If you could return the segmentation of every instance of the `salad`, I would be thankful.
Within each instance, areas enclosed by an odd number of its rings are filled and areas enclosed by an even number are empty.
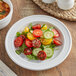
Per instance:
[[[19,56],[22,52],[28,59],[33,60],[43,60],[48,59],[52,57],[54,53],[55,47],[62,45],[62,42],[58,39],[60,36],[59,31],[58,33],[57,29],[54,29],[56,28],[51,26],[48,28],[49,27],[45,24],[42,25],[40,24],[33,25],[31,22],[29,25],[30,26],[25,27],[23,31],[22,32],[18,32],[16,33],[16,37],[14,41],[14,45],[16,49],[16,52]]]

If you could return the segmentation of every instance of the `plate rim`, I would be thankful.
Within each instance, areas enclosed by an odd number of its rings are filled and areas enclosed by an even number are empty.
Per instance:
[[[68,29],[65,25],[66,24],[63,24],[64,23],[55,18],[50,16],[44,15],[31,15],[33,16],[28,16],[23,18],[19,20],[15,23],[14,23],[10,29],[9,30],[6,36],[5,41],[5,45],[6,51],[8,55],[11,59],[13,62],[22,67],[30,70],[40,71],[41,70],[46,70],[54,67],[59,65],[60,64],[66,59],[70,52],[72,47],[72,38],[71,34]],[[13,28],[15,24],[20,22],[22,20],[26,18],[32,17],[34,16],[38,17],[36,16],[48,17],[53,19],[60,23],[67,29],[71,42],[70,40],[70,47],[67,54],[66,55],[64,59],[63,57],[63,60],[59,63],[56,65],[55,66],[43,69],[33,69],[25,67],[20,65],[11,58],[13,57],[10,57],[10,55],[8,53],[6,45],[7,43],[6,42],[9,31]]]

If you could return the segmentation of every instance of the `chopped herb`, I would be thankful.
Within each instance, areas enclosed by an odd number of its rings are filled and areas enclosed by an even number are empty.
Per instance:
[[[21,34],[21,35],[25,35],[26,36],[28,32],[24,32],[24,30]]]
[[[34,56],[32,54],[30,55],[26,55],[29,60],[38,60],[38,58]]]
[[[56,45],[52,43],[51,45],[51,49],[52,48],[56,47]]]
[[[16,35],[18,37],[22,34],[19,32],[17,32]]]
[[[21,51],[19,50],[14,51],[19,55],[21,54]]]
[[[42,28],[47,24],[43,24],[41,28]]]
[[[4,11],[0,12],[0,15],[4,15],[6,13],[5,9]]]
[[[27,49],[27,47],[24,42],[20,48],[19,46],[19,49],[22,53],[26,47]]]
[[[30,33],[33,33],[33,30],[30,30]]]
[[[29,26],[30,30],[32,30],[32,23],[30,23]]]

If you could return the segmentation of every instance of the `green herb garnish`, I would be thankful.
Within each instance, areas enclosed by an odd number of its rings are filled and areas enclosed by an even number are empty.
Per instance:
[[[30,23],[29,26],[30,30],[32,30],[32,23]]]
[[[41,28],[42,28],[47,24],[43,24]]]
[[[4,11],[0,12],[0,15],[4,15],[6,13],[5,9]]]
[[[32,55],[32,54],[30,55],[26,55],[26,57],[30,60],[38,60],[38,58]]]
[[[19,46],[19,49],[22,53],[26,47],[27,49],[27,47],[24,42],[20,48]]]
[[[21,54],[21,51],[19,50],[14,51],[19,55]]]
[[[17,32],[16,35],[18,37],[22,34],[19,32]]]

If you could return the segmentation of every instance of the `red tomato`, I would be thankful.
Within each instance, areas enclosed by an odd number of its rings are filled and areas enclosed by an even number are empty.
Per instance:
[[[36,37],[41,37],[43,33],[40,29],[35,29],[33,32],[33,36]]]
[[[41,27],[41,25],[39,24],[37,24],[31,27],[34,29],[40,29]]]
[[[32,47],[32,41],[28,39],[25,40],[25,45],[30,48]]]
[[[20,36],[23,40],[24,42],[26,38],[25,35],[20,35]]]
[[[59,40],[55,39],[54,38],[53,42],[56,46],[57,44],[57,46],[62,44]]]
[[[59,32],[55,29],[52,29],[52,32],[54,32],[54,38],[58,38],[60,36]]]
[[[25,48],[24,50],[24,54],[27,55],[33,54],[32,53],[32,49],[30,48]]]
[[[21,37],[17,37],[14,41],[15,48],[16,47],[20,47],[23,43],[23,39]]]
[[[42,45],[41,44],[40,40],[36,39],[35,38],[32,42],[33,47],[38,48]]]
[[[40,60],[45,60],[46,58],[47,57],[45,52],[44,51],[40,51],[37,56]]]

